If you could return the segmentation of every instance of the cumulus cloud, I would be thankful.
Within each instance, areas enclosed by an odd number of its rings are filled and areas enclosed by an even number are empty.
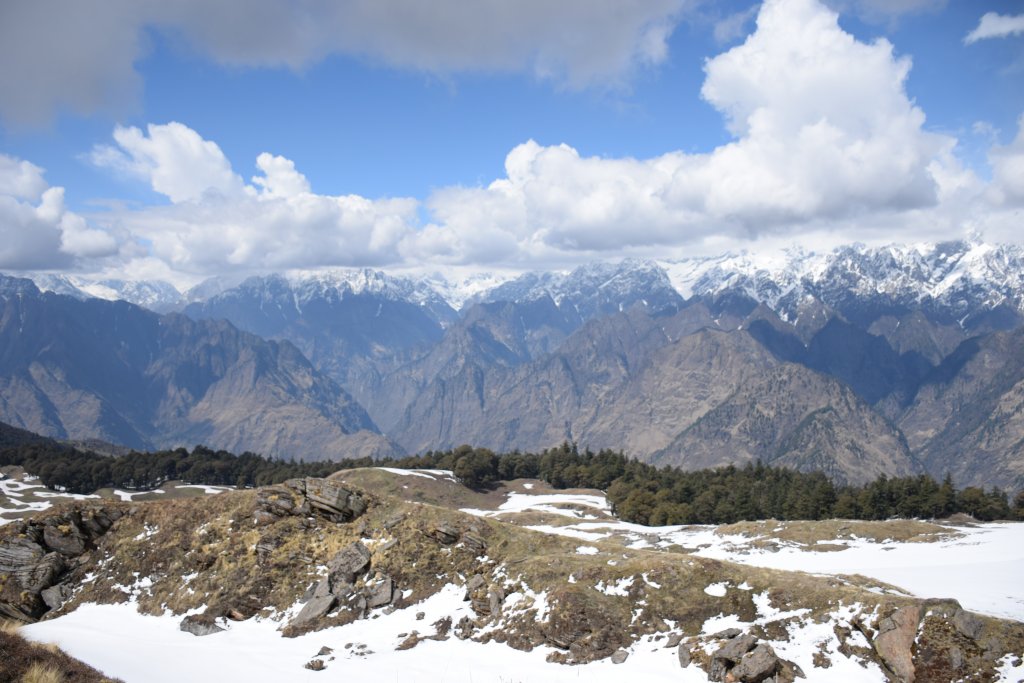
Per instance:
[[[116,127],[113,136],[117,146],[99,146],[92,151],[91,160],[98,166],[111,168],[150,182],[153,190],[166,196],[173,202],[196,201],[209,192],[229,196],[242,192],[243,182],[231,169],[231,165],[217,144],[203,139],[197,132],[180,123],[172,122],[164,125],[148,125],[146,134],[136,127]]]
[[[37,268],[64,267],[72,265],[76,258],[91,258],[110,255],[117,252],[117,243],[109,233],[90,227],[82,217],[66,209],[64,205],[64,188],[50,187],[43,177],[42,169],[26,161],[0,154],[0,268],[19,270]]]
[[[671,152],[647,159],[586,157],[570,146],[525,142],[508,152],[503,176],[483,186],[440,188],[423,200],[318,195],[291,160],[265,152],[255,160],[257,172],[247,184],[218,147],[181,123],[115,129],[114,144],[95,149],[94,162],[140,178],[170,199],[170,205],[110,213],[103,221],[124,226],[133,234],[141,269],[156,270],[154,262],[188,275],[341,265],[405,266],[434,263],[510,266],[561,263],[628,254],[666,255],[784,240],[870,240],[872,234],[888,240],[948,237],[972,228],[1000,238],[1019,227],[1010,207],[1022,201],[1023,138],[992,151],[993,182],[987,185],[956,159],[956,138],[927,131],[924,115],[904,89],[912,63],[883,38],[866,44],[843,31],[834,12],[815,0],[767,0],[758,12],[756,29],[744,42],[707,61],[702,96],[720,112],[733,141],[703,153]],[[36,182],[30,174],[17,182],[31,188]]]
[[[1002,15],[995,12],[988,12],[982,16],[977,27],[965,36],[964,43],[968,45],[984,39],[1008,37],[1024,33],[1024,14],[1018,15]]]
[[[474,260],[497,241],[516,245],[524,254],[555,250],[608,251],[623,248],[694,243],[720,233],[746,239],[775,231],[795,232],[827,221],[839,229],[852,219],[935,207],[942,192],[969,182],[951,154],[956,140],[924,130],[924,115],[907,96],[904,85],[911,65],[909,58],[895,56],[889,42],[861,43],[839,27],[836,14],[813,0],[767,0],[759,12],[756,30],[744,43],[706,62],[702,96],[722,113],[736,140],[702,155],[673,152],[648,160],[585,158],[568,146],[542,147],[531,141],[512,150],[506,161],[506,176],[483,188],[453,188],[436,193],[427,203],[437,223],[414,240],[425,250],[435,248],[446,256]],[[481,226],[502,236],[480,240]]]
[[[37,0],[5,3],[0,8],[0,63],[18,67],[0,69],[0,118],[27,125],[49,118],[58,106],[82,112],[123,107],[136,100],[142,82],[133,65],[147,52],[146,31],[161,31],[180,39],[203,55],[225,65],[303,68],[331,54],[355,55],[394,67],[444,74],[474,71],[522,71],[573,89],[623,83],[636,68],[659,64],[667,57],[667,40],[687,0],[477,0],[468,3],[461,0],[303,0],[295,3],[276,0],[106,0],[97,3],[74,0]]]
[[[418,203],[411,199],[373,200],[354,195],[326,196],[312,194],[307,179],[296,170],[291,160],[264,152],[255,160],[259,172],[248,185],[236,173],[218,145],[183,124],[173,122],[141,129],[116,127],[113,145],[98,146],[91,154],[93,163],[138,177],[172,201],[169,206],[111,213],[106,219],[129,227],[134,236],[150,245],[145,257],[159,259],[180,272],[202,274],[229,269],[251,270],[330,265],[381,265],[398,261],[398,245],[415,221]]]

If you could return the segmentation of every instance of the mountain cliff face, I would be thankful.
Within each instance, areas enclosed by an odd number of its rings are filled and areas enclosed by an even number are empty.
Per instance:
[[[372,411],[377,404],[379,376],[438,343],[443,335],[444,327],[456,319],[457,313],[428,286],[407,279],[391,277],[376,271],[358,271],[335,271],[286,277],[276,275],[251,278],[204,301],[191,304],[183,312],[193,319],[226,319],[239,328],[269,339],[287,340],[295,344],[316,368],[344,386]]]
[[[64,296],[40,293],[30,281],[0,278],[0,420],[50,436],[75,439],[98,438],[139,448],[202,444],[220,448],[311,459],[391,453],[394,447],[381,435],[363,409],[340,387],[316,371],[292,344],[266,342],[223,321],[194,322],[180,315],[160,316],[124,302],[80,301]]]
[[[902,415],[899,424],[911,446],[930,470],[949,472],[959,481],[992,483],[1011,490],[1024,489],[1024,328],[1012,332],[995,334],[965,343],[934,371],[921,387],[911,407]]]
[[[501,450],[543,448],[568,439],[596,448],[621,448],[642,458],[693,468],[715,466],[728,462],[779,461],[805,469],[825,469],[841,481],[862,482],[883,473],[903,475],[921,471],[896,430],[836,379],[778,359],[745,332],[717,330],[706,309],[695,305],[669,318],[653,318],[636,309],[586,325],[570,337],[557,351],[532,361],[497,369],[472,353],[458,357],[415,398],[390,434],[411,451],[466,442]]]

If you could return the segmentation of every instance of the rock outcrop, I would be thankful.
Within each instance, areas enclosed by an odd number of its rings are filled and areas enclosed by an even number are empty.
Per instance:
[[[0,583],[0,615],[20,621],[33,621],[49,611],[59,608],[71,595],[73,588],[62,582],[79,561],[95,544],[126,512],[122,507],[106,505],[85,505],[62,511],[44,518],[14,523],[14,535],[0,541],[0,578],[5,578]]]
[[[346,610],[356,619],[363,618],[368,610],[390,605],[396,593],[395,581],[388,575],[381,572],[370,573],[372,553],[361,541],[354,541],[335,554],[327,563],[328,575],[317,582],[312,590],[312,594],[300,611],[288,624],[287,634],[296,635],[313,626],[316,621],[337,611]]]
[[[342,486],[336,481],[318,478],[290,479],[282,484],[263,488],[258,491],[254,517],[257,524],[265,525],[287,516],[306,516],[316,514],[331,521],[340,523],[349,522],[361,516],[367,510],[367,503],[360,495]]]

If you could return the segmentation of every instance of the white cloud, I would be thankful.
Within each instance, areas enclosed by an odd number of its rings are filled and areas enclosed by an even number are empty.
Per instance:
[[[620,86],[636,68],[662,63],[667,55],[667,40],[687,0],[477,0],[468,3],[461,0],[304,0],[296,3],[273,0],[106,0],[97,3],[74,0],[37,0],[5,3],[0,8],[0,63],[17,67],[0,69],[0,118],[28,125],[50,118],[56,108],[67,107],[86,113],[108,108],[121,109],[137,100],[142,81],[133,66],[147,51],[146,31],[160,31],[219,63],[240,66],[304,68],[333,53],[358,56],[393,67],[440,74],[487,71],[525,72],[570,88]]]
[[[485,187],[441,190],[427,203],[437,223],[416,244],[448,258],[475,260],[497,243],[514,244],[520,253],[534,255],[548,251],[613,252],[617,249],[694,244],[721,233],[742,240],[777,231],[793,234],[830,225],[835,229],[936,206],[942,192],[971,183],[952,155],[955,139],[925,131],[923,113],[909,100],[904,87],[911,60],[895,57],[887,40],[863,44],[839,28],[835,14],[813,0],[770,0],[761,7],[755,32],[742,44],[708,61],[702,95],[723,114],[737,139],[706,154],[670,153],[646,160],[584,158],[568,146],[542,147],[532,142],[516,147],[506,159],[506,176]],[[481,225],[495,235],[481,241]]]
[[[1020,182],[1024,145],[1020,136],[1010,145],[992,150],[993,181],[988,186],[957,160],[955,138],[927,131],[924,114],[907,95],[905,84],[912,63],[884,39],[864,44],[839,28],[836,14],[815,0],[767,0],[758,14],[756,30],[741,44],[707,61],[702,96],[721,113],[734,140],[704,153],[669,152],[649,159],[585,157],[568,145],[543,146],[529,140],[508,152],[504,175],[481,187],[442,187],[424,200],[317,195],[290,159],[265,153],[256,158],[257,173],[247,185],[217,146],[182,124],[152,125],[145,130],[117,128],[114,145],[96,149],[95,162],[141,177],[173,201],[169,206],[110,212],[98,222],[123,226],[135,237],[121,251],[138,262],[128,270],[158,272],[158,264],[193,279],[207,274],[341,265],[410,266],[440,263],[513,267],[636,254],[664,256],[798,240],[810,247],[851,240],[935,239],[962,235],[967,229],[983,231],[991,238],[1019,240],[1019,221],[1012,213],[1024,195]]]
[[[197,132],[180,123],[172,122],[164,125],[148,125],[146,134],[136,127],[116,127],[113,136],[118,147],[100,146],[93,150],[91,158],[96,165],[115,169],[150,182],[153,190],[165,195],[173,202],[197,201],[210,192],[228,196],[236,195],[242,192],[243,182],[231,169],[231,165],[217,144],[203,139]]]
[[[255,162],[262,174],[252,178],[252,185],[245,184],[217,145],[181,123],[148,126],[145,133],[136,128],[115,128],[115,145],[97,147],[91,156],[95,164],[125,172],[144,180],[171,200],[171,205],[140,210],[111,212],[103,220],[128,226],[134,236],[150,246],[148,252],[137,257],[161,259],[174,270],[194,274],[235,270],[256,270],[328,265],[379,265],[398,261],[398,244],[409,232],[416,217],[417,201],[410,199],[372,200],[353,195],[325,196],[312,194],[307,180],[288,159],[263,152]]]
[[[268,153],[262,153],[257,158],[256,162],[257,166],[265,175],[261,176],[254,176],[251,181],[262,189],[262,195],[270,197],[281,198],[292,197],[310,192],[310,186],[305,176],[296,171],[293,161],[280,156],[275,156]]]
[[[116,241],[109,233],[90,227],[82,217],[65,209],[64,202],[64,189],[59,187],[50,187],[43,177],[42,169],[26,161],[0,154],[0,268],[20,270],[35,268],[66,267],[73,265],[75,258],[92,258],[114,254],[117,250]]]
[[[1024,14],[1018,15],[1002,15],[995,12],[988,12],[982,16],[977,27],[965,36],[964,43],[968,45],[984,39],[1008,37],[1024,33]]]

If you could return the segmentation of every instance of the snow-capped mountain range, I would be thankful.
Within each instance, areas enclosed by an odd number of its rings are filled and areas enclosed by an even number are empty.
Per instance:
[[[794,315],[801,301],[811,296],[840,309],[852,299],[871,299],[883,305],[924,307],[961,323],[974,312],[1004,307],[1024,312],[1024,249],[1016,245],[995,245],[973,240],[878,247],[853,244],[820,254],[796,248],[774,253],[742,253],[668,261],[626,259],[618,263],[591,263],[569,271],[530,272],[514,277],[496,271],[453,274],[395,275],[376,270],[339,268],[285,272],[279,275],[250,278],[239,284],[226,278],[212,278],[184,293],[164,281],[94,280],[74,275],[38,274],[31,276],[40,289],[82,298],[122,299],[159,312],[179,310],[189,303],[204,302],[236,289],[272,286],[275,300],[286,288],[298,308],[314,299],[336,300],[349,295],[372,294],[385,300],[411,302],[436,312],[450,308],[458,310],[476,303],[503,301],[527,302],[548,295],[558,304],[570,299],[585,315],[625,307],[640,300],[653,305],[671,305],[694,296],[713,296],[727,291],[739,292],[787,317]]]

